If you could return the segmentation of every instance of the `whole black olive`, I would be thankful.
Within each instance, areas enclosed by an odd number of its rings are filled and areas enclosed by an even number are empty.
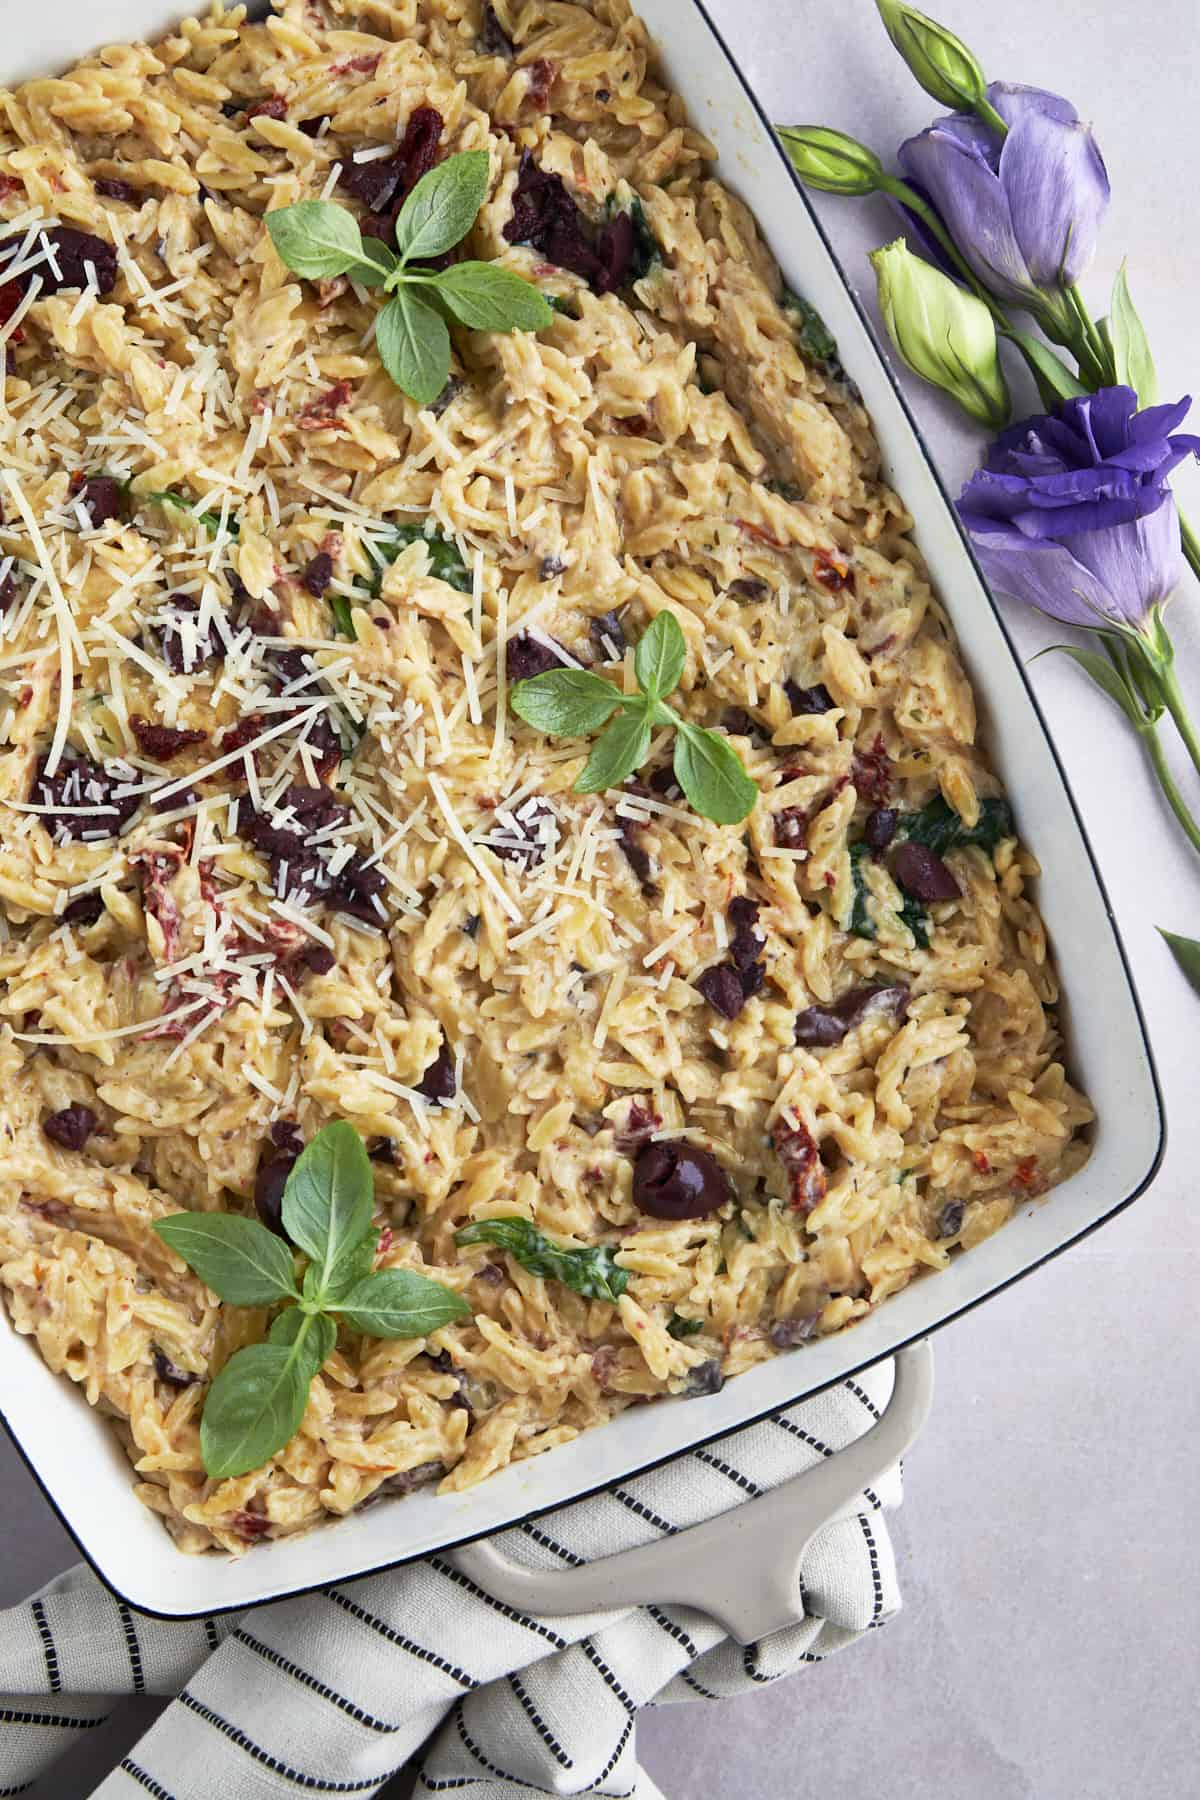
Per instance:
[[[634,1168],[633,1199],[640,1211],[652,1217],[675,1221],[705,1217],[736,1197],[732,1183],[716,1158],[710,1153],[683,1140],[649,1142],[638,1152]]]

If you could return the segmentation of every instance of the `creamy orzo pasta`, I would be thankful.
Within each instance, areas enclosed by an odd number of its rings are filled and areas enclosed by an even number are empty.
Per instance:
[[[787,292],[750,215],[711,173],[708,148],[656,76],[643,29],[618,0],[282,0],[265,24],[219,6],[155,46],[118,46],[0,98],[0,303],[6,362],[0,502],[0,1114],[5,1134],[0,1280],[12,1321],[115,1422],[147,1503],[186,1549],[240,1549],[427,1480],[457,1490],[653,1396],[700,1394],[788,1345],[848,1326],[920,1272],[937,1270],[1083,1161],[1088,1110],[1060,1062],[1055,975],[1026,881],[1035,871],[977,741],[973,694],[857,399],[818,320]],[[421,1269],[465,1295],[472,1317],[408,1342],[340,1335],[291,1444],[252,1474],[218,1482],[203,1473],[197,1429],[208,1382],[234,1350],[265,1335],[267,1314],[221,1304],[149,1228],[180,1208],[278,1216],[279,1189],[301,1145],[333,1117],[352,1122],[374,1156],[381,1265]],[[452,380],[424,411],[390,384],[371,342],[378,296],[345,280],[302,282],[278,260],[262,218],[305,197],[334,198],[382,238],[422,167],[467,148],[488,151],[491,184],[468,251],[522,273],[555,300],[554,324],[536,335],[455,331]],[[743,826],[698,817],[672,783],[666,734],[619,793],[573,794],[589,743],[543,737],[512,714],[511,682],[578,663],[632,689],[632,646],[660,610],[672,610],[688,641],[681,710],[729,735],[760,793]],[[559,1246],[608,1246],[627,1279],[616,1301],[589,1298],[495,1244],[454,1241],[465,1225],[522,1217]]]

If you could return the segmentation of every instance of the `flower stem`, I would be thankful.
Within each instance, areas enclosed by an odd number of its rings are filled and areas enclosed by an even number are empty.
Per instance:
[[[1190,718],[1173,666],[1169,663],[1156,669],[1157,684],[1164,703],[1195,767],[1200,771],[1200,739]]]
[[[936,212],[919,194],[906,183],[894,177],[884,177],[879,184],[879,191],[887,193],[920,219],[943,250],[969,288],[989,309],[998,320],[1004,317],[1001,307],[994,297],[985,289],[956,246]]]
[[[973,110],[983,123],[990,127],[1002,141],[1008,135],[1009,127],[987,98],[982,96],[973,103]]]
[[[1092,318],[1077,284],[1072,284],[1065,292],[1098,368],[1101,379],[1100,385],[1105,385],[1111,380],[1115,380],[1115,371],[1112,367],[1110,355],[1098,328]]]
[[[1184,801],[1166,761],[1156,726],[1148,720],[1140,732],[1160,786],[1171,808],[1193,847],[1200,853],[1200,828]]]

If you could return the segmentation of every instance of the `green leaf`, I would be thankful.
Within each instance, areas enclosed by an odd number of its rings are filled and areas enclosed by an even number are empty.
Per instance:
[[[486,151],[478,150],[451,156],[420,179],[404,203],[396,223],[396,245],[402,263],[438,256],[456,246],[471,228],[486,197],[490,162]]]
[[[373,1227],[364,1238],[337,1263],[325,1287],[324,1302],[332,1307],[336,1301],[372,1273],[381,1233]]]
[[[686,1317],[673,1312],[667,1326],[668,1335],[677,1340],[684,1340],[700,1333],[705,1329],[704,1319]]]
[[[394,251],[379,238],[362,238],[362,258],[351,263],[344,272],[349,279],[369,288],[384,287],[395,272],[401,267],[400,260]]]
[[[321,1298],[328,1289],[332,1275],[344,1257],[357,1248],[370,1229],[373,1204],[373,1174],[362,1139],[348,1122],[336,1121],[322,1128],[304,1149],[288,1176],[282,1199],[283,1225],[289,1236],[318,1266]]]
[[[276,251],[288,268],[307,279],[331,279],[346,272],[350,266],[364,260],[363,242],[357,222],[347,209],[331,202],[310,199],[266,214],[266,224]]]
[[[940,856],[953,849],[973,845],[992,852],[1003,839],[1012,836],[1014,831],[1011,809],[1006,801],[996,798],[981,801],[979,818],[974,826],[969,828],[939,793],[920,810],[900,815],[895,841],[911,840],[923,844]]]
[[[903,903],[896,915],[900,923],[910,931],[917,946],[924,949],[929,947],[929,916],[921,902],[913,896],[905,893],[903,897]]]
[[[299,1354],[301,1369],[307,1364],[309,1381],[318,1373],[333,1352],[336,1345],[337,1331],[335,1322],[323,1313],[307,1314],[294,1305],[278,1315],[269,1327],[268,1340],[271,1344],[289,1348],[304,1336]],[[309,1324],[307,1330],[304,1323],[307,1318]]]
[[[380,566],[369,581],[360,582],[374,598],[381,592],[384,566],[390,565],[405,547],[417,541],[425,542],[428,554],[431,575],[442,580],[459,592],[471,593],[473,586],[473,577],[463,560],[456,543],[438,532],[428,533],[423,523],[413,523],[394,527],[390,538],[370,547],[370,554],[379,560]]]
[[[450,374],[451,354],[449,332],[443,317],[410,287],[397,291],[376,318],[376,345],[385,368],[395,384],[422,406],[430,405],[442,391]]]
[[[357,634],[353,623],[351,602],[346,596],[334,594],[330,598],[330,607],[336,627],[342,634],[353,641],[357,641]]]
[[[686,661],[686,640],[678,621],[670,610],[665,609],[657,614],[636,647],[634,669],[639,687],[648,698],[661,699],[674,690],[680,681]]]
[[[846,929],[853,934],[871,941],[877,937],[877,928],[868,904],[872,897],[864,870],[864,864],[872,860],[871,848],[861,839],[849,846],[849,855],[853,892],[850,917]]]
[[[462,323],[471,328],[487,331],[540,330],[553,321],[552,309],[538,289],[514,272],[485,261],[468,261],[453,266],[434,278],[437,296]]]
[[[784,309],[795,314],[799,320],[798,333],[800,349],[809,359],[823,366],[838,377],[843,374],[836,341],[815,308],[785,284],[783,288],[781,303]]]
[[[581,793],[600,793],[617,786],[643,763],[648,753],[651,739],[651,724],[645,705],[635,703],[625,707],[606,729],[595,745],[583,770],[574,785],[574,791]]]
[[[197,511],[193,503],[184,496],[171,490],[141,492],[136,498],[140,501],[146,501],[184,512],[206,529],[214,537],[220,528],[220,515],[211,511]],[[225,530],[230,537],[238,538],[240,527],[236,518],[226,515]]]
[[[1200,995],[1200,941],[1176,935],[1161,928],[1156,928],[1170,949],[1179,967],[1195,991]]]
[[[281,1238],[256,1221],[226,1213],[179,1212],[154,1223],[156,1234],[179,1255],[209,1288],[230,1304],[250,1307],[267,1306],[297,1295],[292,1253]]]
[[[976,57],[956,35],[901,0],[877,0],[878,10],[891,40],[922,87],[937,101],[952,108],[970,110],[988,99],[986,77]]]
[[[457,1232],[454,1240],[461,1246],[482,1243],[495,1245],[513,1255],[520,1264],[535,1275],[560,1281],[585,1297],[616,1303],[628,1285],[628,1272],[616,1264],[613,1251],[608,1245],[571,1249],[557,1244],[522,1217],[505,1217],[480,1221]]]
[[[510,691],[510,704],[517,715],[535,728],[553,736],[578,736],[599,729],[622,704],[622,692],[604,678],[582,669],[559,668],[514,684]]]
[[[368,1274],[337,1302],[334,1308],[351,1328],[379,1338],[392,1339],[410,1339],[424,1336],[444,1325],[471,1314],[470,1307],[460,1294],[436,1281],[407,1269],[387,1269]]]
[[[722,824],[735,824],[746,818],[753,809],[758,797],[758,789],[725,736],[681,720],[677,726],[673,759],[674,774],[694,810],[704,816]]]
[[[1070,657],[1114,702],[1139,731],[1144,728],[1146,721],[1140,702],[1121,672],[1105,657],[1097,652],[1073,645],[1059,644],[1046,647],[1039,655],[1057,652]]]
[[[294,1437],[303,1419],[313,1375],[312,1358],[307,1349],[310,1321],[305,1318],[300,1329],[305,1334],[288,1345],[276,1343],[257,1344],[240,1349],[224,1366],[207,1393],[201,1424],[201,1454],[206,1473],[214,1479],[225,1479],[257,1469]]]
[[[1130,295],[1126,272],[1126,265],[1123,261],[1115,278],[1108,329],[1117,384],[1130,386],[1137,394],[1140,406],[1144,408],[1156,404],[1158,389],[1156,371],[1145,330]]]

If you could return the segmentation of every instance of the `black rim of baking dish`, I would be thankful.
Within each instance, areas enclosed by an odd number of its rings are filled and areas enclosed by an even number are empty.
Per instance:
[[[523,1511],[502,1523],[449,1540],[435,1547],[387,1558],[349,1574],[288,1588],[259,1602],[236,1602],[185,1611],[159,1610],[127,1595],[108,1577],[61,1510],[0,1407],[0,1422],[55,1516],[92,1571],[109,1591],[146,1616],[180,1621],[250,1610],[337,1585],[363,1580],[524,1525],[595,1496],[818,1395],[954,1322],[1040,1269],[1109,1222],[1144,1193],[1160,1169],[1167,1143],[1167,1125],[1160,1082],[1141,1004],[1122,938],[1093,848],[1065,770],[1027,671],[988,585],[920,427],[878,341],[875,328],[768,118],[703,0],[689,0],[703,20],[772,143],[865,330],[871,351],[889,384],[972,566],[1035,714],[1081,840],[1102,901],[1131,1002],[1150,1079],[1158,1127],[1156,1145],[1148,1169],[1135,1187],[1091,1223],[1004,1280],[900,1341],[882,1355],[869,1356],[833,1378],[695,1438],[684,1447],[648,1459],[553,1503]],[[250,18],[267,16],[269,6],[259,3],[247,8]],[[790,1353],[801,1370],[804,1346]],[[252,1554],[269,1556],[269,1546],[261,1545]],[[316,1529],[330,1529],[335,1520]]]

